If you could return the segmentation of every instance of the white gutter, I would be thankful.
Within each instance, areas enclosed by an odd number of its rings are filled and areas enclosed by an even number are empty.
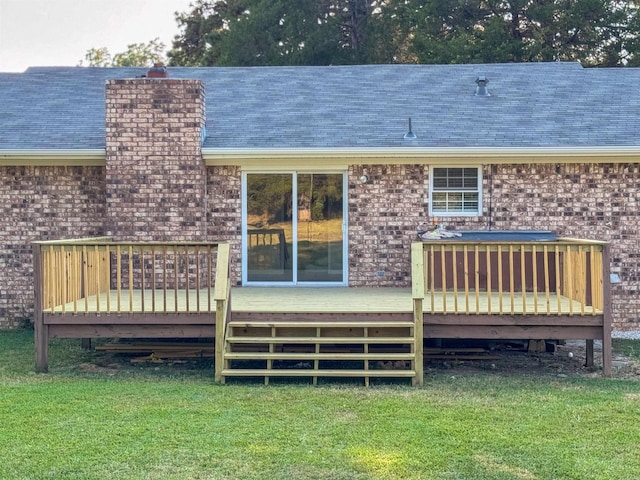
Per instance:
[[[48,166],[71,165],[88,166],[105,166],[105,149],[27,149],[23,150],[13,149],[0,149],[0,165],[13,166],[31,165]]]
[[[639,146],[601,147],[493,147],[392,147],[370,148],[278,148],[265,149],[253,148],[249,149],[217,148],[202,148],[202,154],[205,161],[211,161],[217,164],[232,164],[234,160],[263,159],[340,158],[355,159],[437,159],[464,158],[469,160],[482,158],[493,159],[506,159],[510,162],[517,162],[523,159],[533,159],[537,161],[549,157],[581,160],[592,157],[624,157],[628,162],[632,156],[640,159],[640,144]]]
[[[416,163],[416,160],[429,160],[429,163],[453,163],[457,162],[476,163],[482,159],[486,163],[501,163],[604,162],[640,162],[640,146],[575,147],[433,147],[329,148],[202,148],[202,155],[206,165],[242,165],[256,161],[262,162],[272,160],[274,165],[278,160],[290,163],[308,159],[328,160],[333,159],[341,164],[380,163]],[[40,165],[44,166],[67,165],[105,166],[105,149],[30,149],[26,150],[8,149],[0,150],[0,165],[18,166],[23,165]]]

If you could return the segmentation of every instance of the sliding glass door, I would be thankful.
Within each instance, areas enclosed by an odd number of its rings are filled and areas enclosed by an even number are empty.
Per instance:
[[[345,272],[346,248],[344,240],[345,222],[344,173],[293,173],[248,173],[244,175],[243,222],[243,283],[287,284],[322,283],[345,284]]]

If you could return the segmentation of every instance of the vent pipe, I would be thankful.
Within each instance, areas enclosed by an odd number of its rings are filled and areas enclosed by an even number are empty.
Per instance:
[[[486,97],[491,96],[487,89],[487,85],[489,81],[486,76],[478,76],[476,80],[475,81],[476,85],[477,85],[475,93],[476,96],[482,96]]]
[[[412,124],[411,117],[409,117],[409,128],[408,132],[404,134],[403,138],[406,140],[413,140],[417,138],[416,134],[412,131]]]

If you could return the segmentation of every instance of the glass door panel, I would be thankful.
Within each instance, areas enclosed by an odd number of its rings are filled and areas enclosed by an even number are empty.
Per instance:
[[[247,280],[251,282],[293,282],[292,242],[293,224],[293,207],[292,203],[293,181],[293,174],[247,174],[247,231],[246,248]]]
[[[343,174],[317,174],[297,173],[297,282],[343,282]]]
[[[326,174],[293,172],[289,173],[247,173],[243,206],[244,218],[244,250],[243,281],[251,283],[295,284],[312,283],[332,283],[343,284],[345,280],[344,208],[343,194],[344,190],[344,173]]]

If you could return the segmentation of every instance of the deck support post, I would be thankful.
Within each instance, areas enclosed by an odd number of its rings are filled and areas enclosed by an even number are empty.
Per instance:
[[[588,367],[593,367],[594,365],[594,340],[592,339],[587,339],[586,342],[586,355],[585,366]]]
[[[48,326],[44,322],[43,301],[44,291],[42,269],[42,256],[40,244],[32,244],[33,254],[34,290],[34,331],[35,353],[35,368],[37,373],[43,373],[48,371],[48,341],[49,337]]]
[[[43,320],[44,314],[40,312],[35,314],[34,333],[36,356],[36,372],[41,373],[46,373],[48,370],[48,325],[45,325]]]
[[[214,376],[214,380],[220,383],[224,383],[224,378],[222,374],[224,367],[224,360],[226,328],[226,310],[224,302],[220,301],[216,301],[217,305],[216,314],[215,337],[215,352],[214,365],[215,371]]]
[[[414,338],[414,366],[415,376],[412,381],[412,385],[417,386],[415,385],[421,386],[424,382],[424,371],[423,348],[423,299],[414,299],[413,305],[414,309],[414,326],[413,330]]]
[[[603,323],[602,346],[603,368],[603,374],[607,377],[611,376],[612,370],[612,349],[611,326],[612,313],[611,310],[611,292],[610,269],[610,260],[611,256],[610,249],[610,244],[603,245],[602,260],[602,266],[603,272],[602,276],[603,300]]]

